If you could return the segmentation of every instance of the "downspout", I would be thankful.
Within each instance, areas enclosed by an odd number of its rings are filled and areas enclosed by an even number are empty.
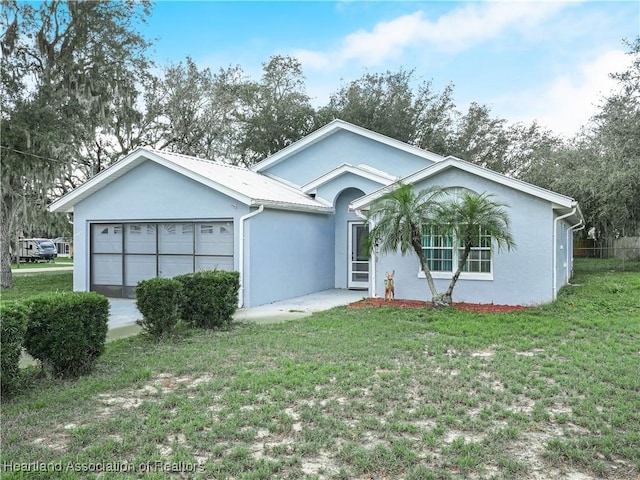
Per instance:
[[[570,227],[567,231],[567,247],[569,244],[569,234],[584,229],[586,225],[581,217],[579,223]],[[571,257],[570,262],[567,262],[567,278],[570,279],[573,274],[573,247],[570,253],[572,253]]]
[[[556,218],[554,221],[553,240],[552,244],[553,248],[553,283],[552,281],[553,289],[553,299],[554,301],[557,297],[557,247],[556,242],[558,221],[562,220],[575,214],[577,210],[577,207],[573,207],[572,211],[566,214]]]
[[[371,297],[376,297],[376,254],[375,248],[371,251],[370,264],[370,277],[371,283],[369,295]],[[367,217],[363,214],[361,210],[355,208],[355,212],[358,217],[366,221],[367,221]]]
[[[244,304],[244,254],[245,228],[245,221],[261,213],[264,209],[264,205],[260,204],[258,209],[245,215],[240,217],[239,222],[239,257],[238,261],[239,281],[240,286],[238,296],[238,308],[242,308]]]

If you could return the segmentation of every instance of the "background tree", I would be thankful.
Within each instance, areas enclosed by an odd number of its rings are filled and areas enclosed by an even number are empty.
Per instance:
[[[640,36],[632,42],[627,42],[631,59],[629,68],[624,72],[612,75],[618,82],[618,89],[603,100],[600,110],[574,139],[561,144],[549,142],[536,151],[529,164],[524,164],[518,175],[521,179],[575,198],[580,204],[587,223],[587,231],[593,227],[598,238],[609,237],[615,235],[640,235],[640,144],[637,140],[640,136]]]
[[[263,66],[263,74],[260,82],[250,84],[243,92],[243,108],[238,114],[239,126],[241,130],[239,147],[243,164],[249,166],[282,149],[313,131],[314,125],[315,111],[306,92],[304,78],[300,62],[295,58],[284,56],[273,56]]]
[[[321,114],[327,120],[338,118],[388,136],[404,142],[411,142],[415,136],[416,130],[416,118],[417,114],[414,95],[410,84],[413,75],[412,71],[401,70],[394,73],[388,71],[382,74],[367,74],[343,86],[335,93],[331,95],[329,103]]]
[[[318,119],[322,125],[336,118],[347,121],[390,137],[441,154],[445,152],[453,121],[454,105],[451,98],[453,87],[449,84],[441,93],[435,92],[431,81],[418,83],[414,71],[401,69],[396,72],[389,71],[378,74],[366,74],[359,78],[341,86],[330,98],[328,105],[319,110]]]
[[[145,51],[148,44],[134,29],[135,22],[144,19],[149,12],[149,2],[101,2],[93,1],[65,2],[54,0],[33,4],[5,0],[0,14],[5,28],[2,34],[2,164],[1,246],[1,287],[6,288],[12,285],[9,248],[15,233],[29,225],[29,219],[47,215],[46,206],[52,194],[66,191],[87,176],[100,170],[114,159],[109,153],[116,120],[137,115],[133,107],[139,94],[138,80],[148,67]]]
[[[145,94],[145,113],[150,123],[141,139],[143,143],[151,145],[159,149],[235,164],[239,163],[239,130],[238,115],[242,108],[242,91],[247,88],[248,80],[239,66],[220,69],[215,75],[207,68],[200,70],[192,59],[188,57],[184,62],[166,67],[161,78],[156,78]]]

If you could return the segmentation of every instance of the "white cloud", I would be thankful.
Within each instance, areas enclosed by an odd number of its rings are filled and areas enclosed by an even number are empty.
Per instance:
[[[610,50],[601,54],[592,61],[575,66],[573,75],[564,74],[557,77],[540,88],[506,95],[493,102],[497,108],[496,113],[511,120],[529,122],[535,120],[557,133],[571,136],[578,132],[599,109],[602,99],[617,87],[617,82],[608,74],[625,71],[630,65],[631,58],[621,50]]]
[[[362,30],[347,36],[339,53],[341,60],[359,59],[370,65],[377,65],[389,58],[394,58],[401,54],[404,47],[412,44],[420,39],[425,22],[422,17],[422,12],[417,12],[412,14],[399,17],[391,21],[378,23],[371,32]]]
[[[524,33],[530,31],[543,20],[567,5],[559,2],[488,2],[490,3],[471,4],[459,7],[443,15],[433,22],[424,17],[424,12],[419,11],[377,24],[370,30],[360,30],[350,34],[343,38],[338,48],[332,51],[297,50],[293,52],[306,68],[317,69],[338,68],[348,62],[357,61],[369,66],[377,66],[391,59],[400,57],[407,48],[415,46],[427,47],[450,53],[455,53],[469,49],[483,42],[500,36],[510,29]]]

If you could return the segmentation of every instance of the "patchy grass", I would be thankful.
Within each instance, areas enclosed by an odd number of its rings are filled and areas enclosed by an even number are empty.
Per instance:
[[[63,472],[40,472],[39,478],[96,478],[81,468],[128,469],[127,473],[104,473],[100,478],[126,478],[146,474],[146,478],[166,478],[172,468],[175,478],[260,478],[549,479],[635,479],[640,472],[640,276],[630,272],[580,274],[553,305],[507,314],[483,314],[453,310],[355,309],[338,308],[285,324],[242,325],[226,332],[197,332],[156,344],[139,335],[110,343],[94,374],[74,381],[53,383],[30,369],[24,394],[3,405],[1,464],[43,462]],[[29,474],[4,472],[3,478],[31,478]]]
[[[14,287],[10,289],[2,289],[0,295],[2,301],[13,301],[24,300],[43,293],[47,293],[69,291],[73,291],[73,274],[72,271],[48,272],[21,274],[13,275]]]

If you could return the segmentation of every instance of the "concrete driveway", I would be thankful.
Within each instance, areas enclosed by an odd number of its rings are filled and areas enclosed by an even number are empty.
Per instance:
[[[355,302],[362,299],[368,295],[366,291],[334,289],[324,291],[256,307],[238,309],[233,317],[237,321],[245,321],[259,323],[274,323],[304,317],[316,312]],[[131,299],[109,298],[111,308],[109,322],[110,330],[135,324],[135,320],[143,318],[136,307],[135,300]]]

